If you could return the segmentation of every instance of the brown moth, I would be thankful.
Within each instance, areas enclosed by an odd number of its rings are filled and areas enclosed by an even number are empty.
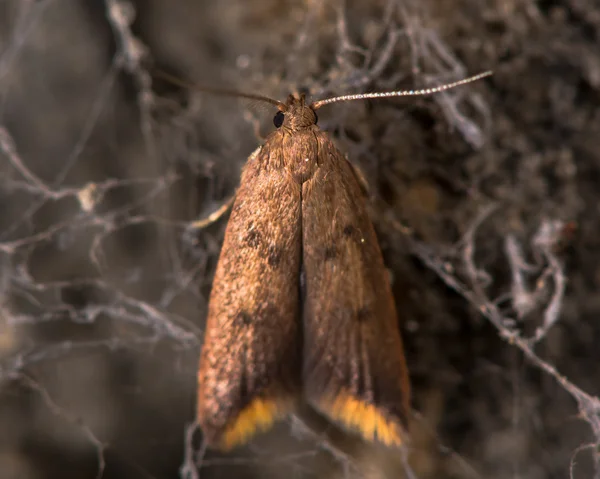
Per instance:
[[[256,432],[267,429],[277,420],[292,412],[301,399],[330,419],[368,440],[395,447],[406,442],[410,401],[410,386],[393,296],[374,228],[367,213],[366,199],[357,174],[326,133],[317,126],[317,109],[329,103],[359,99],[431,94],[471,82],[489,75],[490,71],[458,82],[429,89],[343,96],[306,104],[304,96],[289,96],[285,103],[254,95],[233,93],[238,96],[266,101],[278,107],[274,120],[276,129],[250,157],[243,171],[227,228],[210,296],[205,336],[199,364],[197,418],[208,444],[225,450],[247,442]]]

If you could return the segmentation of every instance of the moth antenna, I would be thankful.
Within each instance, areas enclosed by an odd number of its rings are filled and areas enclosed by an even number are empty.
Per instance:
[[[375,99],[408,96],[420,96],[427,95],[444,91],[473,82],[492,75],[492,71],[486,71],[476,75],[450,83],[441,85],[440,86],[417,90],[402,90],[386,92],[365,93],[357,94],[352,94],[335,97],[316,101],[311,104],[311,108],[315,110],[325,105],[338,102],[368,99]]]
[[[180,87],[201,92],[233,97],[242,98],[268,103],[276,106],[279,110],[284,111],[287,109],[286,105],[282,102],[270,98],[262,95],[248,93],[235,90],[201,86],[192,84],[182,80],[161,70],[155,70],[155,75],[162,78],[167,81]]]

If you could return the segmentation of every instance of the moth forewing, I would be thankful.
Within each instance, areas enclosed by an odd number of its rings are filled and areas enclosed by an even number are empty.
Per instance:
[[[300,185],[290,178],[284,165],[278,158],[278,132],[273,132],[263,147],[252,155],[244,169],[227,228],[211,291],[205,336],[199,365],[197,418],[207,443],[225,450],[245,442],[258,431],[269,428],[275,420],[290,411],[300,390],[299,277],[301,254]]]
[[[304,333],[304,366],[303,377],[305,394],[310,403],[331,419],[357,432],[366,439],[378,441],[390,446],[398,446],[407,440],[406,430],[409,411],[409,383],[395,307],[388,278],[375,232],[368,216],[364,195],[353,168],[324,133],[316,135],[319,169],[302,186],[302,223],[303,265],[306,277],[306,294],[303,313]]]

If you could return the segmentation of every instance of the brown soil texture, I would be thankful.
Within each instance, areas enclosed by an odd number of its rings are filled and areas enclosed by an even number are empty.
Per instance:
[[[596,0],[457,0],[250,1],[246,0],[28,1],[0,1],[0,452],[1,479],[302,477],[529,478],[599,477],[600,407],[600,241],[600,6]],[[289,92],[304,91],[313,99],[358,92],[427,88],[491,69],[493,76],[435,96],[340,103],[319,109],[319,123],[364,176],[372,218],[390,274],[413,387],[410,454],[365,444],[327,425],[309,432],[296,420],[283,422],[242,449],[193,457],[201,445],[202,432],[185,433],[194,419],[197,366],[212,279],[228,215],[200,227],[196,222],[216,211],[234,195],[244,161],[273,127],[273,107],[178,86],[155,74],[160,69],[190,84],[236,89],[284,100]]]

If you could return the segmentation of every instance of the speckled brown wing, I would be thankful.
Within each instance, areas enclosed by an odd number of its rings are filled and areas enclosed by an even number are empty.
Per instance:
[[[357,432],[365,438],[396,446],[406,441],[406,428],[409,410],[409,383],[397,317],[388,277],[376,236],[366,208],[366,201],[353,168],[322,131],[317,134],[319,170],[302,186],[302,239],[306,294],[303,313],[304,331],[304,362],[303,369],[305,394],[311,404],[331,419]]]
[[[284,166],[277,131],[250,158],[244,170],[228,224],[211,292],[205,336],[200,361],[197,418],[208,444],[225,449],[244,443],[258,430],[266,429],[292,407],[300,386],[301,354],[299,311],[299,281],[301,254],[301,224],[300,185],[292,179]]]

